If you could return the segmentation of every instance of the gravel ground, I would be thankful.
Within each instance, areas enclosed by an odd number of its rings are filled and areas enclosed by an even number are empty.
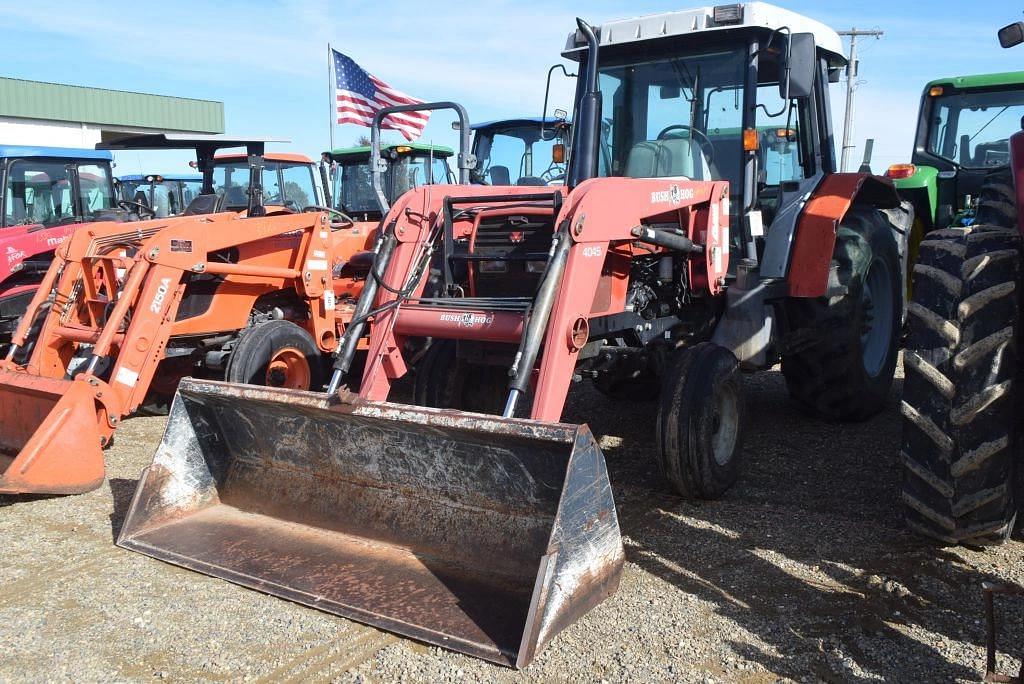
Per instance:
[[[566,420],[589,422],[604,448],[615,490],[628,561],[619,592],[557,637],[529,668],[519,673],[404,639],[116,548],[112,544],[142,467],[147,464],[163,429],[163,418],[135,418],[124,423],[107,455],[109,481],[88,495],[58,498],[0,497],[0,681],[50,680],[363,681],[516,680],[741,682],[808,681],[979,681],[984,666],[984,632],[980,585],[985,578],[1024,581],[1024,545],[1017,541],[987,552],[935,548],[901,530],[898,506],[899,379],[887,411],[865,424],[828,424],[801,415],[788,399],[781,374],[772,371],[747,378],[748,424],[742,481],[721,501],[693,503],[672,496],[655,468],[651,454],[655,404],[613,404],[585,385],[575,389]],[[1019,644],[1024,633],[1020,605],[1004,599],[1003,644]],[[999,668],[1008,673],[1020,663],[1003,656]]]

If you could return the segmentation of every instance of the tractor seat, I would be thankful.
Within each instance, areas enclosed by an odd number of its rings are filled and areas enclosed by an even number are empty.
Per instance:
[[[665,139],[642,141],[633,146],[627,158],[625,173],[625,177],[638,178],[683,177],[694,180],[712,180],[712,172],[701,150],[700,145],[687,138],[669,138]]]
[[[492,186],[511,186],[511,176],[508,167],[501,165],[490,166],[488,171]]]
[[[213,192],[209,194],[199,194],[194,197],[184,211],[183,215],[188,216],[209,214],[217,212],[222,198]]]

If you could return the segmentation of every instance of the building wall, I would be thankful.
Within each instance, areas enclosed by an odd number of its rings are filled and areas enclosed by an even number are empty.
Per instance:
[[[79,123],[50,121],[4,117],[0,117],[0,144],[21,145],[30,145],[92,149],[101,139],[100,128]]]

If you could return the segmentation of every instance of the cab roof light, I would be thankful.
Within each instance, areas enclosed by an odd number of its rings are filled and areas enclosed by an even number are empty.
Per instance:
[[[713,20],[716,25],[721,25],[738,24],[743,22],[743,5],[738,3],[734,4],[717,6],[713,7]]]
[[[941,96],[944,92],[943,86],[932,86],[929,90],[929,96],[935,97]]]
[[[891,179],[904,179],[912,177],[916,172],[916,166],[913,164],[892,164],[887,170],[885,176]]]

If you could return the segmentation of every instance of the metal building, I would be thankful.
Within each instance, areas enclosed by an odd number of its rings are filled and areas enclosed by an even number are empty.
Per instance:
[[[130,133],[176,132],[185,133],[224,133],[224,108],[221,102],[58,84],[0,77],[0,143],[27,145],[92,148],[96,143]]]

